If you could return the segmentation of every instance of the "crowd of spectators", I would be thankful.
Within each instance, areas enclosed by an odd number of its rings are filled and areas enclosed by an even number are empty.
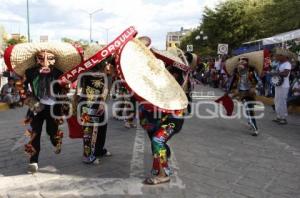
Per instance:
[[[197,82],[206,85],[208,85],[214,88],[220,88],[226,90],[229,80],[231,76],[227,73],[225,65],[226,65],[226,57],[218,57],[216,58],[205,58],[201,59],[197,66],[197,67],[193,74],[194,77]],[[300,105],[300,66],[299,61],[291,61],[292,67],[289,78],[290,87],[287,102],[288,106],[291,105]],[[263,87],[257,88],[256,93],[257,95],[264,96],[270,98],[275,98],[275,88],[271,82],[272,73],[278,68],[278,63],[275,59],[275,55],[271,59],[271,63],[268,70],[263,72],[260,77],[263,83]]]

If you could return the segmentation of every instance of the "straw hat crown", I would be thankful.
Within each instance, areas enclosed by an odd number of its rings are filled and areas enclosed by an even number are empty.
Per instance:
[[[55,67],[64,72],[69,70],[81,63],[82,59],[81,55],[76,47],[69,43],[57,42],[44,42],[42,43],[24,43],[13,46],[8,47],[5,51],[4,58],[5,56],[5,62],[7,66],[10,70],[15,71],[18,75],[23,76],[26,70],[27,69],[32,67],[36,65],[35,57],[37,53],[41,51],[46,50],[52,53],[56,56],[56,60]]]

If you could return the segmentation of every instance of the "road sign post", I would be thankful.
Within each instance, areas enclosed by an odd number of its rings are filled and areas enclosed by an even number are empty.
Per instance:
[[[218,44],[218,54],[221,55],[227,55],[228,53],[228,44]]]
[[[187,52],[193,52],[193,45],[187,45]]]

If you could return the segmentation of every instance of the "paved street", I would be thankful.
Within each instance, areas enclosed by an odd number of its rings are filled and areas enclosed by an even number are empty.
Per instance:
[[[236,119],[232,120],[219,118],[209,119],[199,119],[195,116],[186,120],[183,130],[170,141],[173,152],[170,160],[173,172],[171,183],[154,186],[145,186],[141,183],[144,177],[149,174],[151,165],[150,144],[148,138],[142,129],[127,129],[123,127],[123,123],[110,118],[107,141],[107,147],[113,156],[109,158],[103,158],[99,165],[86,165],[81,162],[82,146],[81,140],[68,139],[66,125],[62,153],[58,155],[54,154],[53,149],[44,130],[42,140],[42,146],[40,156],[40,172],[34,175],[26,174],[27,160],[21,148],[11,151],[16,141],[22,137],[24,127],[20,125],[27,108],[21,108],[0,112],[0,197],[117,197],[168,197],[173,198],[177,197],[200,198],[216,197],[225,198],[249,197],[258,198],[295,198],[300,197],[300,116],[294,114],[289,117],[289,124],[285,126],[280,126],[272,122],[274,115],[273,110],[269,107],[265,107],[265,115],[263,119],[258,120],[258,125],[261,135],[257,137],[252,137],[246,125],[245,119]],[[206,87],[197,86],[197,90],[207,96],[207,91],[209,96],[206,100],[211,100],[216,96],[220,96],[222,92]],[[205,115],[206,108],[211,108],[207,103],[199,106],[198,111]],[[194,101],[202,101],[199,96]]]

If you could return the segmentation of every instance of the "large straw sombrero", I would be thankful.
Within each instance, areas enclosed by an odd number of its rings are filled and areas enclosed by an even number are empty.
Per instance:
[[[173,56],[180,58],[183,63],[187,65],[188,65],[188,62],[185,56],[183,51],[180,49],[176,47],[170,47],[167,49],[167,53],[168,52],[172,54],[173,54]]]
[[[133,91],[135,95],[138,100],[146,101],[162,110],[167,111],[182,110],[187,107],[188,101],[186,96],[183,90],[172,75],[168,71],[165,67],[142,42],[137,39],[132,39],[134,40],[128,42],[123,48],[121,52],[120,56],[117,60],[119,63],[119,67],[121,78],[125,80],[128,89]]]
[[[73,67],[81,63],[82,59],[79,50],[70,43],[56,42],[45,42],[41,43],[23,43],[8,47],[5,51],[4,55],[4,59],[7,66],[9,70],[15,71],[18,75],[23,76],[25,72],[25,70],[36,65],[35,57],[38,52],[44,50],[50,51],[52,53],[56,56],[56,61],[55,66],[63,72],[65,72],[69,70]]]
[[[190,69],[187,63],[180,57],[184,57],[184,55],[180,56],[178,55],[177,51],[170,50],[166,51],[162,50],[158,50],[154,48],[151,48],[152,53],[156,56],[155,57],[163,61],[167,66],[171,65],[180,69],[186,72]]]
[[[194,53],[186,52],[185,55],[187,57],[187,61],[188,61],[190,66],[192,69],[196,69],[198,60],[198,56]]]
[[[150,37],[146,36],[142,36],[137,38],[142,42],[142,44],[143,42],[145,46],[148,47],[151,45],[151,41]]]
[[[297,60],[297,55],[290,51],[290,50],[282,48],[275,48],[275,55],[281,55],[286,57],[290,59],[294,59]]]
[[[105,45],[95,44],[90,44],[84,51],[84,59],[86,60],[93,56],[94,55],[100,50],[105,47]]]
[[[225,70],[226,68],[227,73],[232,74],[234,70],[237,66],[239,63],[239,58],[243,57],[248,58],[249,62],[248,62],[250,66],[252,66],[256,68],[256,69],[260,76],[261,75],[264,65],[264,51],[262,50],[260,51],[252,52],[239,55],[240,56],[235,56],[231,58],[226,61]]]
[[[183,60],[173,53],[173,51],[160,50],[153,48],[150,49],[155,53],[162,55],[179,63],[184,64]]]

